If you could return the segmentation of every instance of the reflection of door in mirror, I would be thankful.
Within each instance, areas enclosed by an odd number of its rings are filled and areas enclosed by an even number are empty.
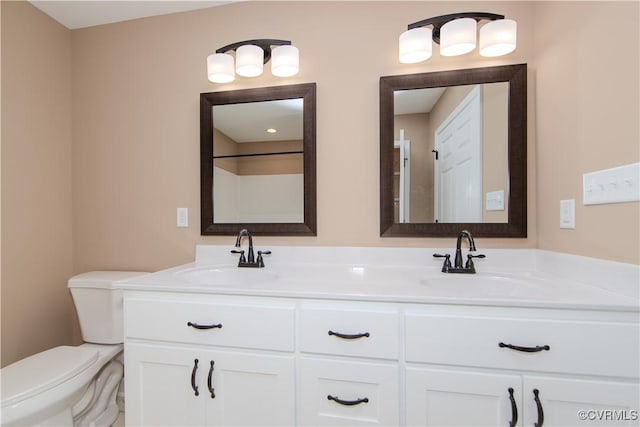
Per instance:
[[[409,191],[411,202],[409,216],[411,223],[458,222],[479,222],[506,223],[508,219],[507,203],[509,191],[508,150],[508,82],[478,85],[440,87],[394,91],[394,127],[397,140],[400,128],[405,131],[405,138],[412,140],[411,175],[411,185]],[[476,115],[477,125],[470,126],[467,118],[460,118],[454,121],[466,98],[475,87],[478,92],[479,111]],[[455,123],[446,131],[455,143],[440,148],[436,143],[438,130],[447,121]],[[471,140],[468,134],[473,129],[477,129],[479,137]],[[471,166],[474,159],[478,162],[475,171]],[[476,146],[475,150],[467,144],[472,141]],[[396,222],[403,222],[396,215]],[[436,174],[436,163],[440,169]]]
[[[214,106],[214,159],[213,170],[214,219],[216,223],[304,223],[304,181],[302,119],[302,99],[285,100]]]
[[[435,132],[435,149],[439,154],[439,158],[435,161],[434,174],[434,202],[435,222],[470,222],[474,223],[482,222],[482,201],[481,196],[482,174],[482,137],[480,125],[481,113],[480,85],[471,87],[467,94],[447,116],[438,127]],[[465,93],[469,87],[463,86]],[[448,91],[446,96],[452,92]]]

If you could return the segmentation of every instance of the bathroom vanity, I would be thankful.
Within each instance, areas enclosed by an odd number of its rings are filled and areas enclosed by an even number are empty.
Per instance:
[[[534,250],[486,250],[487,259],[476,261],[477,274],[441,274],[441,260],[432,260],[431,255],[444,249],[318,248],[272,247],[264,268],[237,268],[237,258],[227,246],[198,246],[196,262],[119,283],[124,292],[126,411],[126,425],[500,425],[564,426],[616,420],[616,425],[637,425],[640,396],[638,267]]]

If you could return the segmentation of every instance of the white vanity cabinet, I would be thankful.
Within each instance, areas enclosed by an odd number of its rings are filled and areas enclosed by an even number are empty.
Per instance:
[[[144,278],[124,289],[126,421],[127,426],[201,426],[205,425],[350,426],[511,426],[640,425],[640,320],[636,307],[561,305],[551,303],[499,300],[483,303],[467,300],[427,298],[417,291],[378,296],[366,294],[367,284],[358,282],[358,288],[315,288],[313,283],[245,285],[222,290],[197,288],[182,290],[180,282],[168,290],[169,279],[156,283]],[[387,292],[394,284],[370,288]]]
[[[234,298],[172,294],[151,294],[143,296],[125,297],[125,350],[126,424],[134,426],[233,426],[262,425],[287,426],[295,423],[294,302],[271,301],[267,302]]]
[[[637,425],[638,404],[640,397],[638,382],[639,338],[638,323],[619,317],[618,313],[570,312],[547,310],[463,307],[433,307],[430,311],[423,308],[408,309],[406,315],[406,343],[407,425],[435,426],[444,425],[527,425],[568,426],[597,421],[601,424],[608,417],[619,417],[616,425]]]

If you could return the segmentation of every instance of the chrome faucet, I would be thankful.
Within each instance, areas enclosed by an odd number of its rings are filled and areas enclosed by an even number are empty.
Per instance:
[[[240,249],[241,250],[231,250],[231,253],[241,254],[238,263],[238,267],[264,267],[263,254],[271,254],[271,251],[257,251],[258,255],[257,260],[255,257],[252,236],[250,232],[246,229],[241,229],[238,234],[236,239],[235,246],[237,248],[241,248],[241,241],[244,236],[248,237],[249,243],[248,251],[245,259],[245,251]]]
[[[467,238],[469,245],[469,251],[474,253],[476,250],[475,241],[470,231],[466,230],[461,230],[458,234],[457,238],[454,262],[453,266],[451,265],[450,254],[434,254],[433,256],[437,258],[445,258],[442,269],[442,273],[461,273],[474,274],[476,273],[475,266],[472,260],[474,258],[485,258],[485,254],[473,255],[470,253],[467,256],[467,260],[464,266],[463,265],[462,251],[461,247],[463,238]]]

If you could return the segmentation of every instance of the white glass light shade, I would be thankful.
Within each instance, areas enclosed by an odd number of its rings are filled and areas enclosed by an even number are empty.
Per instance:
[[[432,55],[432,29],[425,27],[418,27],[404,32],[400,35],[399,42],[399,61],[402,63],[417,63],[429,59]]]
[[[485,24],[480,30],[479,51],[482,56],[491,57],[499,56],[508,54],[514,51],[516,47],[517,29],[517,24],[514,20],[504,19],[499,19]]]
[[[221,53],[218,53],[207,56],[207,66],[208,80],[214,83],[229,83],[235,79],[234,66],[234,60],[232,55]]]
[[[272,49],[271,62],[271,71],[274,76],[281,77],[288,77],[296,75],[299,70],[299,50],[295,46],[289,45],[281,45],[283,46],[278,46]]]
[[[264,55],[263,50],[261,47],[254,45],[244,45],[236,48],[236,73],[244,77],[255,77],[261,75],[263,71],[263,67]]]
[[[460,18],[448,22],[441,27],[440,32],[440,52],[442,56],[455,56],[465,54],[475,49],[477,37],[477,25],[475,20],[471,18]]]

